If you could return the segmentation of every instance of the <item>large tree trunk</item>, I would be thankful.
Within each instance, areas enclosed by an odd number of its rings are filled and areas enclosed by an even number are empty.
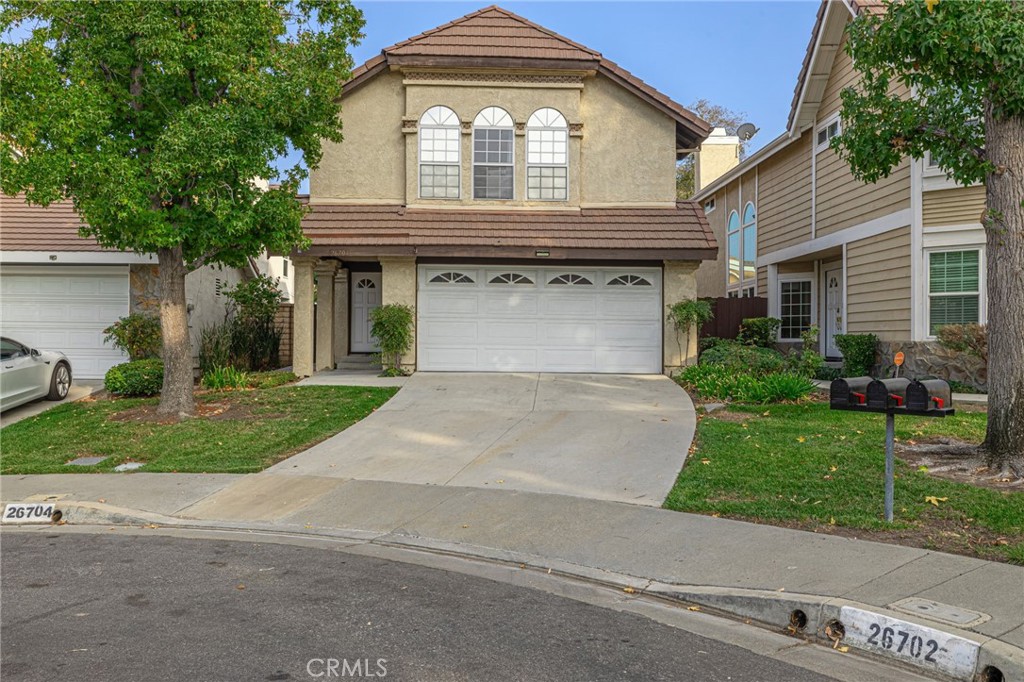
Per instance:
[[[985,444],[989,468],[1005,473],[1012,466],[1024,474],[1024,342],[1024,119],[1017,117],[1006,119],[996,118],[989,103],[985,114],[987,154],[997,168],[986,180],[987,210],[986,222],[987,244],[988,373],[988,422]]]
[[[191,345],[188,328],[185,287],[185,269],[181,247],[158,249],[160,285],[160,305],[163,348],[164,376],[158,414],[180,418],[195,415]]]

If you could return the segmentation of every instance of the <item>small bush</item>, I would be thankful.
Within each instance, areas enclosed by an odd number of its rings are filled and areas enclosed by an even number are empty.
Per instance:
[[[128,354],[129,358],[133,361],[159,357],[162,346],[161,328],[159,318],[153,315],[141,313],[133,313],[125,317],[120,318],[117,322],[104,329],[104,342],[112,345]]]
[[[411,348],[414,317],[412,309],[408,306],[399,304],[389,304],[377,308],[371,313],[372,319],[371,335],[377,339],[380,347],[380,359],[388,376],[400,376],[405,374],[401,364],[402,356]]]
[[[262,389],[274,388],[288,384],[297,381],[298,377],[293,372],[274,371],[269,372],[256,372],[248,374],[248,384],[251,388]]]
[[[111,394],[121,396],[150,396],[159,394],[162,388],[163,378],[163,362],[158,359],[146,359],[119,364],[113,367],[106,373],[104,380],[104,386]]]
[[[232,364],[232,332],[230,322],[222,323],[201,329],[199,343],[199,362],[201,373],[205,374],[218,367],[224,367]]]
[[[272,321],[276,313],[282,299],[277,280],[265,275],[260,275],[240,283],[232,289],[225,291],[225,296],[231,301],[235,315],[238,319],[250,321]]]
[[[205,388],[215,390],[249,388],[249,379],[247,374],[233,367],[217,367],[203,374],[201,380],[201,385]]]
[[[773,349],[741,345],[735,342],[729,341],[717,345],[705,351],[701,356],[700,361],[701,365],[716,365],[724,367],[733,372],[750,373],[756,375],[763,375],[785,370],[785,362],[781,353]]]
[[[781,319],[766,317],[743,319],[737,337],[737,341],[742,344],[747,345],[768,348],[774,347],[776,343],[778,330],[781,325]]]
[[[813,378],[819,380],[832,381],[843,376],[842,369],[823,364],[814,372]]]
[[[281,332],[274,324],[273,320],[264,320],[238,317],[230,322],[231,344],[231,364],[253,371],[265,371],[278,367],[281,336]]]
[[[979,358],[987,363],[988,358],[987,337],[987,325],[973,324],[958,324],[944,325],[938,328],[936,334],[939,344],[948,349],[967,354]]]
[[[843,375],[849,377],[865,376],[870,375],[876,362],[878,338],[873,334],[844,334],[835,336],[836,345],[843,354]]]
[[[732,340],[719,337],[709,336],[700,338],[698,345],[700,354],[701,353],[720,344],[727,343],[734,343]]]
[[[813,325],[801,334],[802,350],[789,353],[786,358],[787,367],[791,372],[806,377],[815,377],[820,369],[824,364],[824,360],[817,350],[819,327]]]
[[[691,329],[695,324],[699,332],[699,327],[712,319],[715,315],[709,301],[696,299],[684,299],[668,306],[667,319],[673,326],[679,351],[679,356],[682,362],[686,362],[686,357],[689,349]],[[686,341],[686,348],[682,347],[684,337]]]
[[[948,383],[952,392],[955,393],[978,394],[985,394],[985,391],[971,384],[954,380],[950,380]]]
[[[810,394],[814,387],[808,378],[785,372],[760,377],[749,374],[738,373],[722,365],[698,365],[685,368],[677,377],[685,385],[694,390],[704,399],[729,400],[740,402],[759,403],[778,402],[784,400],[800,400]]]

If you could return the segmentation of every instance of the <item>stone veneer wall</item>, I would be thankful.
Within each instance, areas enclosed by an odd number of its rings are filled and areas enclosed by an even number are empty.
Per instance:
[[[882,362],[880,368],[883,372],[891,363],[891,359],[895,353],[902,351],[907,356],[900,374],[912,378],[921,378],[928,376],[947,380],[953,380],[972,385],[987,392],[987,368],[984,362],[975,357],[944,348],[938,342],[880,341],[879,352]]]
[[[129,271],[130,289],[129,313],[146,313],[159,315],[159,270],[158,265],[132,264]]]

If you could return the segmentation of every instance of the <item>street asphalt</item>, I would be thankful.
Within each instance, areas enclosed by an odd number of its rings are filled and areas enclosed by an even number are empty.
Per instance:
[[[642,617],[535,590],[453,572],[336,551],[274,544],[176,538],[74,534],[41,531],[3,534],[2,676],[4,680],[104,680],[108,682],[144,680],[322,680],[356,676],[404,680],[665,680],[813,682],[832,679],[728,643],[717,641]]]

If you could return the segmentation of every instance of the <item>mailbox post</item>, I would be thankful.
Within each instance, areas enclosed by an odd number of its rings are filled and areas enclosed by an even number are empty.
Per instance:
[[[899,414],[930,417],[943,417],[956,413],[952,407],[951,392],[947,382],[940,380],[913,381],[903,378],[873,380],[868,377],[835,379],[830,386],[830,409],[860,412],[882,413],[886,415],[885,465],[885,517],[887,522],[893,522],[894,494],[894,463],[895,417]]]

